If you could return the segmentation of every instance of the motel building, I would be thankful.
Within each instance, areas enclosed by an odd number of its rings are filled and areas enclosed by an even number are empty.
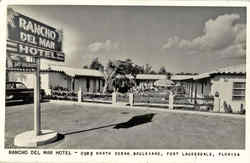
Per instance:
[[[79,91],[80,88],[83,93],[101,93],[103,89],[104,85],[104,80],[102,72],[95,70],[79,68],[73,68],[69,67],[64,64],[59,65],[61,64],[54,65],[56,64],[50,64],[54,62],[49,62],[49,64],[45,64],[41,64],[40,79],[41,89],[44,89],[47,95],[51,94],[51,89],[58,87],[64,88],[75,92]],[[34,76],[34,72],[25,71],[26,70],[21,70],[15,71],[9,71],[8,74],[8,81],[18,81],[22,82],[29,88],[34,88],[34,84],[35,80]]]
[[[137,74],[136,77],[136,83],[139,88],[145,88],[143,89],[151,88],[153,87],[155,82],[162,79],[167,79],[167,75],[150,74],[149,74]]]
[[[245,109],[245,100],[246,78],[246,64],[236,65],[228,67],[217,69],[213,71],[199,74],[200,75],[175,75],[171,76],[171,80],[183,86],[185,90],[185,95],[190,99],[189,101],[196,104],[199,104],[203,102],[202,98],[219,98],[220,107],[218,112],[224,112],[227,110],[224,108],[230,108],[234,112],[239,112]],[[64,63],[60,64],[52,64],[55,62],[50,62],[47,64],[43,64],[41,59],[41,71],[40,75],[41,84],[41,88],[45,90],[47,94],[50,94],[52,89],[56,87],[61,87],[76,92],[80,89],[84,93],[101,93],[103,89],[105,83],[103,73],[99,71],[95,70],[79,68],[72,68],[65,65]],[[26,86],[30,88],[34,88],[34,72],[25,71],[21,69],[17,71],[8,71],[8,81],[18,81],[23,82]],[[138,74],[136,77],[136,82],[138,87],[145,89],[153,87],[156,81],[164,79],[168,79],[166,75],[147,74]]]
[[[87,93],[101,93],[103,89],[104,85],[104,82],[103,75],[100,71],[87,69],[73,68],[68,67],[64,66],[60,66],[50,65],[48,69],[42,71],[41,80],[41,87],[46,90],[50,90],[52,88],[58,87],[66,88],[75,92],[76,92],[81,89],[82,92]]]
[[[69,67],[64,64],[52,64],[55,62],[46,62],[46,64],[41,64],[41,70],[40,74],[41,88],[45,90],[46,94],[50,94],[52,88],[61,87],[76,92],[80,89],[84,93],[102,93],[105,83],[103,73],[97,70],[88,69],[80,68],[75,68]],[[19,71],[12,71],[8,72],[8,81],[18,81],[23,83],[29,88],[34,88],[34,72],[25,71],[20,69]],[[155,82],[162,79],[167,79],[167,75],[145,74],[138,74],[136,77],[136,82],[137,86],[143,89],[152,88]],[[126,77],[131,78],[131,75]]]
[[[185,89],[185,94],[186,92],[187,97],[191,97],[191,99],[195,100],[194,102],[199,104],[201,102],[198,98],[218,97],[220,101],[220,107],[217,111],[221,112],[225,112],[226,108],[231,108],[232,112],[239,112],[243,109],[245,109],[245,101],[246,79],[246,67],[246,64],[236,65],[228,67],[217,69],[214,71],[208,72],[193,76],[177,77],[173,75],[172,80],[180,83]]]

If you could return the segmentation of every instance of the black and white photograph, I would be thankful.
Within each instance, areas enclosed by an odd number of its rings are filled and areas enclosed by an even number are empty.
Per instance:
[[[246,140],[246,50],[247,6],[185,6],[99,5],[11,5],[7,5],[5,92],[4,149],[8,149],[8,154],[22,153],[21,149],[39,149],[38,153],[46,149],[55,149],[65,150],[68,155],[83,155],[80,151],[73,152],[69,149],[82,150],[99,150],[103,151],[110,150],[124,150],[116,155],[135,156],[149,156],[167,157],[160,150],[174,150],[173,155],[186,155],[178,150],[198,150],[197,155],[205,156],[212,155],[201,150],[223,150],[218,154],[212,153],[213,157],[226,156],[235,157],[239,156],[239,152],[230,152],[230,150],[246,150]],[[126,150],[137,150],[137,152],[130,152]]]

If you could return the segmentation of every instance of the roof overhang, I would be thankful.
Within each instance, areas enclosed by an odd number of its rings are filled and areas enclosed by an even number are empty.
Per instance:
[[[193,80],[199,80],[209,78],[211,77],[211,74],[209,73],[202,73],[204,74],[200,74],[198,75],[193,77]]]

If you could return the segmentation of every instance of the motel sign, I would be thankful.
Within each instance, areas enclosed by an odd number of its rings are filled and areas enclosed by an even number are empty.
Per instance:
[[[35,62],[13,62],[12,67],[8,67],[7,70],[10,71],[20,70],[21,71],[26,69],[29,73],[31,70],[35,70],[34,74],[35,76],[34,99],[34,130],[23,133],[16,136],[15,141],[19,146],[22,139],[23,135],[28,143],[24,145],[35,143],[30,141],[36,140],[35,144],[39,144],[43,141],[47,141],[53,139],[58,136],[54,134],[47,130],[41,130],[41,123],[40,100],[40,58],[58,61],[64,61],[64,54],[62,51],[62,31],[56,29],[52,27],[14,11],[14,10],[8,7],[7,20],[8,28],[7,51],[7,55],[13,55],[11,54],[30,56],[35,59]],[[32,136],[35,139],[31,139]]]
[[[7,48],[7,52],[14,53],[42,58],[50,59],[58,61],[64,61],[64,54],[62,51],[62,31],[56,29],[40,22],[16,12],[12,9],[8,9],[8,15],[7,19],[8,23],[8,33]]]
[[[15,53],[19,54],[24,55],[35,57],[38,57],[52,60],[59,61],[64,61],[64,53],[55,51],[48,50],[33,46],[28,45],[21,43],[20,43],[13,41],[7,41],[7,51],[11,53]]]

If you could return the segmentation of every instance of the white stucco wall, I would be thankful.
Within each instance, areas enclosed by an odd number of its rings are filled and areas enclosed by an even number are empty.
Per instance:
[[[212,86],[211,89],[211,94],[215,96],[215,92],[218,91],[220,96],[219,97],[228,104],[231,105],[233,112],[239,112],[242,103],[245,109],[245,100],[234,100],[232,99],[233,87],[233,82],[246,82],[246,77],[243,75],[218,75],[211,79]]]
[[[60,72],[44,72],[40,74],[41,88],[45,90],[47,94],[50,92],[51,87],[61,86],[61,87],[70,89],[71,87],[71,80],[72,78]],[[76,92],[81,88],[83,92],[99,92],[99,83],[100,85],[100,92],[102,92],[103,88],[103,80],[99,78],[87,77],[81,76],[83,77],[78,77],[75,79],[74,90]],[[35,79],[34,72],[33,73],[23,72],[10,72],[9,75],[9,81],[17,81],[22,82],[29,88],[34,88],[34,84]],[[89,78],[89,91],[87,91],[87,78]]]
[[[74,91],[77,92],[81,87],[82,92],[87,92],[86,83],[86,81],[87,83],[86,78],[82,77],[79,77],[75,79],[75,84]]]
[[[49,74],[47,73],[41,73],[40,77],[41,85],[40,85],[42,89],[44,89],[46,94],[48,94],[46,95],[50,94],[50,92],[49,88],[50,90],[49,85]]]
[[[71,84],[68,83],[71,83],[71,78],[67,76],[63,73],[57,72],[49,72],[49,86],[52,87],[60,86],[64,88],[69,88],[67,87]]]
[[[90,92],[94,93],[95,92],[99,92],[98,90],[99,86],[99,80],[101,80],[100,83],[100,93],[101,91],[102,93],[103,85],[102,87],[103,81],[99,78],[87,77],[81,76],[83,77],[77,77],[75,80],[75,86],[74,91],[78,91],[80,87],[81,89],[84,93]],[[89,78],[89,90],[87,90],[87,78]]]
[[[103,90],[104,80],[100,79],[99,78],[100,82],[100,92],[104,91]]]
[[[9,81],[15,81],[24,83],[28,88],[34,88],[35,73],[33,72],[9,72]]]
[[[18,81],[23,83],[29,88],[34,88],[35,82],[35,73],[33,72],[34,73],[28,72],[12,72],[8,73],[10,74],[9,78],[10,80],[8,81]],[[48,93],[49,88],[49,84],[48,73],[41,73],[40,76],[41,85],[40,85],[42,90],[43,89]]]
[[[90,81],[90,85],[89,92],[95,92],[95,87],[96,89],[95,84],[95,80],[91,78]]]
[[[96,81],[95,79],[96,91],[97,92],[99,92],[99,79],[97,79]]]
[[[203,80],[201,80],[193,81],[193,88],[192,85],[192,81],[185,81],[181,82],[184,87],[185,87],[186,93],[189,97],[195,97],[195,85],[197,85],[197,97],[204,97],[205,95],[209,95],[214,96],[215,92],[219,92],[220,96],[221,102],[225,101],[228,105],[230,105],[234,113],[235,112],[239,112],[241,107],[241,103],[245,109],[245,100],[237,100],[233,99],[232,94],[233,96],[233,83],[236,82],[246,82],[246,76],[244,75],[218,75],[216,76],[211,78],[207,78],[202,81]],[[202,91],[202,83],[203,81],[203,94]],[[223,107],[220,111],[225,111]],[[202,101],[197,100],[198,104]]]

